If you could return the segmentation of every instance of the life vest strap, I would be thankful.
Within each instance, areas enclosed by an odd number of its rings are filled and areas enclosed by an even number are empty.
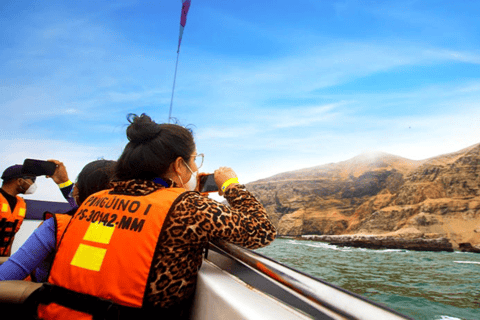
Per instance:
[[[45,283],[38,291],[36,298],[38,304],[44,304],[55,303],[67,308],[92,315],[93,320],[127,319],[132,319],[136,318],[141,319],[148,319],[148,311],[142,308],[137,308],[119,305],[109,300],[86,294],[76,292],[71,290],[47,283]]]

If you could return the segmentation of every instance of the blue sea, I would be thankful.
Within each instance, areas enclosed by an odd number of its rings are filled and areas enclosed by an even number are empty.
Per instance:
[[[255,251],[289,266],[385,305],[415,319],[424,320],[480,320],[480,254],[456,252],[422,252],[403,250],[375,250],[358,248],[340,247],[320,242],[278,238],[269,246]]]

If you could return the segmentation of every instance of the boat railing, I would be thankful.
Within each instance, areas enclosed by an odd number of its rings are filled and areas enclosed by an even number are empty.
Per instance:
[[[334,319],[383,319],[381,320],[412,319],[384,306],[369,300],[364,297],[289,267],[251,250],[220,240],[210,244],[212,249],[235,260],[278,285],[280,286],[322,314],[327,314]],[[255,280],[248,284],[255,286]],[[284,299],[283,303],[290,303]],[[336,314],[338,317],[331,316]]]

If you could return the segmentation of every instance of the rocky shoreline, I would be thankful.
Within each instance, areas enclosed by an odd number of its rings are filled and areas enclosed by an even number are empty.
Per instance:
[[[302,235],[317,235],[315,240],[327,242],[339,245],[370,248],[406,249],[428,251],[459,251],[480,253],[480,143],[459,151],[424,160],[415,161],[392,155],[379,153],[373,156],[362,155],[340,162],[287,172],[247,184],[249,188],[264,206],[277,229],[277,234],[302,239]]]
[[[459,246],[459,250],[463,252],[467,252],[480,253],[480,247],[476,246],[472,246],[472,244],[468,243],[460,243]]]
[[[372,249],[402,249],[418,251],[428,251],[441,252],[439,251],[453,252],[454,250],[452,243],[447,238],[427,239],[405,239],[397,237],[387,236],[363,235],[304,235],[296,239],[309,240],[324,242],[334,245],[341,246],[356,247]],[[468,250],[468,245],[463,248]],[[476,247],[471,246],[469,246],[474,249]],[[468,251],[472,253],[476,251]]]

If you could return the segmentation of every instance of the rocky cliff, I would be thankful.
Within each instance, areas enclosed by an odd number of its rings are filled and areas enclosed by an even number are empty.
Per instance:
[[[448,239],[457,250],[464,243],[471,243],[474,247],[480,245],[480,143],[454,153],[420,161],[415,161],[384,153],[364,154],[343,162],[284,173],[248,184],[248,189],[252,191],[264,205],[277,227],[279,235],[289,236],[312,235],[373,235],[392,238],[411,239]]]

